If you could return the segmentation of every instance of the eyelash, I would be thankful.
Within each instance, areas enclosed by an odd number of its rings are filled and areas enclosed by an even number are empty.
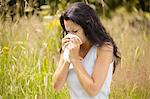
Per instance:
[[[77,33],[79,31],[72,31],[73,33]],[[70,31],[67,31],[68,34]]]
[[[79,31],[73,31],[75,33]]]

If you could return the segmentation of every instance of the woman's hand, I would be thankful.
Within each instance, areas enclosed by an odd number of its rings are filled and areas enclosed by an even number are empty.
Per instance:
[[[64,50],[68,45],[70,41],[70,38],[65,38],[65,36],[62,40],[62,48],[63,52]]]
[[[80,50],[80,45],[82,44],[80,40],[79,39],[74,37],[74,38],[69,39],[71,40],[68,46],[67,47],[70,52],[69,58],[70,56],[70,61],[73,62],[77,60],[80,60],[79,52]]]

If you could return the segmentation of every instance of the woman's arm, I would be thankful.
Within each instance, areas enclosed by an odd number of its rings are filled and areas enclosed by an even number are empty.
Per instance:
[[[112,61],[113,53],[113,47],[109,45],[104,45],[103,47],[99,48],[98,47],[97,54],[97,58],[94,70],[91,76],[87,73],[83,66],[80,62],[79,60],[76,60],[78,59],[72,61],[74,68],[77,74],[79,80],[81,84],[85,90],[89,95],[93,96],[97,95],[97,94],[101,88],[106,78],[109,67],[109,65]]]
[[[70,63],[66,62],[63,57],[63,51],[60,56],[60,60],[59,61],[58,66],[52,78],[52,81],[53,87],[56,91],[60,90],[63,86],[66,80],[68,74],[69,66]]]

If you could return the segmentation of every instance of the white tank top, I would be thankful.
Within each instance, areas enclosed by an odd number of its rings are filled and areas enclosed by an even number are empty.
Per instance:
[[[88,95],[85,90],[84,90],[77,77],[77,75],[74,69],[73,70],[73,66],[74,65],[70,64],[69,71],[67,79],[67,86],[68,86],[71,99],[107,99],[109,98],[110,88],[112,78],[113,66],[113,61],[109,66],[109,68],[106,79],[105,79],[104,83],[99,92],[97,95],[93,97]],[[97,47],[96,45],[93,45],[90,49],[85,57],[82,61],[82,63],[85,69],[89,75],[91,75],[93,71],[96,61]]]

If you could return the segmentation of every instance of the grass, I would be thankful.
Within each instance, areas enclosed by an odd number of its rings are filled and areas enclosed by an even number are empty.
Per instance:
[[[55,97],[59,98],[62,97],[66,97],[66,91],[62,91],[60,96],[59,93],[54,92],[51,86],[51,83],[52,75],[56,66],[57,58],[58,57],[59,45],[60,40],[58,39],[60,36],[60,26],[57,26],[58,22],[56,19],[55,19],[47,24],[46,25],[37,18],[33,17],[34,18],[28,19],[24,18],[18,21],[20,22],[16,23],[5,23],[1,24],[0,33],[0,43],[1,47],[0,64],[0,94],[4,99],[13,98],[11,99],[22,98],[40,98],[44,99],[48,98],[51,99]]]
[[[25,18],[21,18],[17,23],[8,22],[0,23],[0,99],[23,99],[21,98],[30,99],[69,99],[68,89],[65,87],[59,92],[54,91],[51,85],[52,76],[55,70],[56,66],[58,62],[59,55],[59,51],[61,32],[60,23],[59,25],[58,17],[55,17],[51,20],[42,20],[34,16],[29,19]],[[150,55],[149,51],[150,47],[150,34],[149,30],[150,26],[150,15],[146,13],[140,12],[135,11],[131,13],[126,12],[123,8],[119,8],[114,14],[110,20],[102,16],[102,22],[108,31],[112,36],[115,40],[120,49],[122,58],[121,63],[118,67],[113,77],[111,88],[110,99],[146,99],[150,98],[150,68],[149,63]]]

